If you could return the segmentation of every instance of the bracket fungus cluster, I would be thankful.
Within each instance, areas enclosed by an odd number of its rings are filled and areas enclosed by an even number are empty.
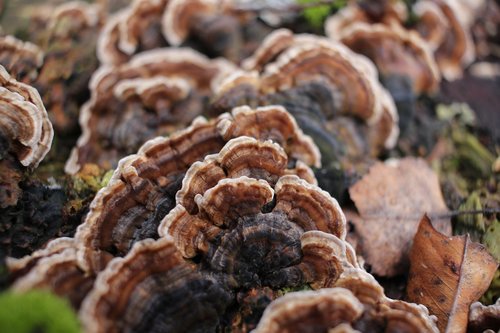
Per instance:
[[[197,116],[202,113],[211,93],[211,86],[216,78],[224,72],[232,69],[232,65],[223,59],[211,60],[193,50],[185,48],[167,48],[144,52],[122,65],[103,65],[94,74],[90,82],[91,98],[83,107],[80,114],[80,123],[82,127],[82,133],[72,154],[66,165],[66,172],[75,173],[86,163],[95,163],[106,169],[114,168],[120,158],[133,153],[146,141],[158,135],[170,134],[176,129],[185,127]]]
[[[439,332],[435,323],[435,318],[429,316],[427,309],[423,306],[391,299],[385,296],[382,288],[371,275],[360,269],[346,269],[337,282],[335,288],[327,288],[314,291],[305,291],[289,293],[270,304],[266,310],[254,333],[295,332],[299,333],[304,332],[392,332],[396,333]]]
[[[77,126],[78,110],[88,94],[88,89],[87,85],[91,74],[97,67],[97,59],[94,54],[97,35],[103,23],[104,18],[99,5],[75,1],[52,8],[49,13],[42,11],[33,19],[32,24],[27,32],[30,41],[34,43],[20,41],[12,36],[0,37],[0,63],[17,79],[34,86],[39,92],[49,113],[50,118],[57,133],[66,133],[74,131]]]
[[[325,25],[326,32],[329,37],[341,41],[351,48],[356,52],[366,55],[375,62],[381,73],[387,74],[387,69],[397,74],[404,75],[413,80],[412,88],[416,94],[434,92],[441,75],[448,80],[453,80],[461,77],[464,68],[474,60],[474,47],[469,30],[474,20],[474,16],[482,5],[480,0],[477,5],[470,5],[466,0],[419,0],[414,3],[411,9],[416,21],[415,23],[408,23],[408,14],[406,8],[399,3],[395,4],[375,5],[378,9],[375,14],[369,9],[353,2],[328,19]],[[387,59],[389,53],[392,60]]]
[[[0,63],[16,80],[27,83],[33,82],[38,75],[38,69],[42,66],[44,54],[40,48],[34,44],[29,42],[24,42],[12,36],[8,35],[0,38]]]
[[[0,38],[0,214],[0,290],[6,283],[12,292],[22,293],[41,288],[66,299],[77,314],[84,332],[286,332],[341,332],[438,333],[446,321],[477,331],[497,325],[500,301],[484,292],[498,265],[488,253],[489,267],[478,261],[473,266],[482,269],[481,287],[466,286],[475,296],[464,303],[460,279],[452,302],[439,298],[446,273],[453,278],[461,257],[446,237],[424,248],[432,250],[439,243],[439,256],[448,271],[428,270],[436,265],[408,250],[423,244],[415,234],[413,218],[427,211],[433,216],[448,215],[437,178],[423,160],[391,159],[413,153],[414,134],[428,120],[441,125],[452,115],[429,115],[446,94],[444,87],[459,76],[475,57],[469,32],[485,1],[458,0],[374,1],[346,1],[339,10],[338,2],[320,5],[306,1],[188,0],[101,0],[90,3],[71,1],[58,6],[34,4],[30,27]],[[478,141],[479,155],[488,155],[483,179],[474,186],[497,188],[494,160]],[[483,238],[487,247],[494,243],[495,231],[491,223]],[[49,152],[55,129],[57,145],[37,172],[28,177]],[[322,19],[334,12],[324,26],[325,37],[304,32],[318,31]],[[437,225],[448,235],[453,227],[444,216]],[[438,142],[428,160],[439,160],[441,146]],[[406,301],[401,300],[405,280],[408,284]],[[434,129],[414,136],[432,136]],[[389,158],[386,164],[376,163],[378,158]],[[474,279],[464,275],[463,284]]]
[[[398,116],[392,98],[379,82],[376,69],[368,59],[356,54],[340,43],[312,35],[295,35],[284,28],[275,31],[266,38],[254,55],[243,62],[243,70],[225,78],[218,87],[212,106],[212,112],[216,113],[225,111],[241,104],[257,105],[282,104],[295,118],[306,134],[311,135],[322,151],[323,164],[327,165],[340,156],[348,156],[355,159],[366,154],[376,155],[385,148],[393,147],[398,136]]]
[[[272,140],[282,146],[284,151],[277,148],[269,143],[255,150],[270,152],[261,156],[248,157],[228,148],[224,150],[227,154],[222,162],[227,167],[234,165],[236,172],[244,171],[244,166],[237,163],[250,163],[251,159],[264,163],[266,157],[271,165],[280,176],[291,162],[298,161],[295,167],[298,174],[303,174],[310,179],[312,175],[305,165],[319,165],[319,153],[312,140],[304,135],[297,126],[293,118],[282,107],[270,107],[253,110],[243,107],[209,121],[198,117],[188,129],[174,133],[168,138],[159,137],[146,142],[138,152],[121,160],[109,184],[99,192],[91,205],[89,213],[85,221],[78,229],[76,237],[81,248],[82,265],[89,271],[100,271],[113,256],[126,254],[135,242],[145,238],[157,237],[157,228],[161,220],[176,204],[176,194],[184,183],[185,198],[189,196],[192,184],[184,177],[195,172],[187,170],[194,163],[193,168],[199,167],[195,162],[203,160],[205,156],[219,152],[229,140],[242,136],[249,136],[261,140]],[[282,164],[273,161],[278,155]],[[250,143],[248,152],[255,154]],[[241,147],[247,145],[245,141],[240,143]]]
[[[53,136],[53,129],[39,94],[34,88],[18,81],[11,77],[4,67],[0,66],[0,140],[1,146],[0,167],[2,171],[0,175],[1,179],[0,204],[2,208],[13,205],[17,202],[21,191],[17,184],[22,180],[24,169],[35,169],[50,149]]]
[[[222,56],[234,62],[238,62],[252,51],[263,37],[268,33],[270,29],[257,21],[256,15],[246,14],[239,14],[234,8],[234,2],[225,0],[134,0],[129,6],[116,13],[109,19],[103,32],[99,38],[98,47],[98,55],[101,62],[107,64],[117,64],[127,62],[133,55],[144,51],[167,46],[190,46],[197,50],[212,56]]]

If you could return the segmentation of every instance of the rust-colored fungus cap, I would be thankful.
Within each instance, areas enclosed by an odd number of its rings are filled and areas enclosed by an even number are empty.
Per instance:
[[[0,172],[0,207],[4,208],[8,206],[16,204],[21,192],[18,184],[23,176],[23,167],[30,169],[36,168],[49,150],[52,142],[53,134],[53,129],[42,101],[36,89],[28,85],[19,82],[12,78],[2,66],[0,66]]]
[[[257,327],[252,333],[269,332],[309,332],[313,331],[344,332],[417,332],[422,333],[427,332],[438,333],[434,317],[429,316],[427,309],[423,306],[405,302],[392,300],[384,296],[383,289],[370,274],[358,268],[352,268],[344,271],[342,275],[333,288],[320,289],[315,291],[305,291],[289,293],[271,303],[267,308]]]
[[[136,243],[125,258],[115,258],[98,277],[93,288],[83,303],[79,315],[86,331],[95,333],[106,332],[213,332],[219,324],[219,318],[231,301],[232,295],[212,277],[197,272],[183,260],[169,236],[156,241],[149,239]]]
[[[24,42],[12,36],[8,35],[9,36],[0,37],[0,65],[4,66],[11,76],[20,81],[27,83],[32,83],[37,77],[39,68],[42,66],[44,54],[36,45],[28,42]]]
[[[469,65],[474,60],[475,56],[474,46],[470,35],[469,28],[470,23],[465,14],[461,12],[463,9],[458,3],[458,1],[444,0],[432,0],[432,2],[422,0],[423,4],[416,3],[416,13],[421,18],[417,23],[415,28],[435,49],[434,54],[438,65],[444,78],[448,80],[453,80],[458,79],[462,76],[463,68]]]
[[[146,141],[158,135],[167,134],[180,127],[184,127],[203,111],[211,91],[211,85],[216,76],[233,67],[223,60],[211,60],[191,49],[175,49],[159,49],[141,53],[125,64],[116,66],[102,66],[93,76],[90,85],[92,97],[83,107],[80,114],[80,122],[83,132],[66,166],[66,172],[76,173],[84,163],[95,163],[106,169],[115,167],[120,158],[136,151]]]
[[[373,61],[377,67],[381,75],[385,77],[394,76],[408,77],[413,84],[413,90],[415,94],[431,93],[437,90],[440,79],[440,75],[439,70],[435,62],[431,51],[428,47],[426,42],[415,32],[406,30],[399,26],[390,27],[382,24],[355,23],[343,31],[337,38],[355,52],[365,55]]]
[[[12,286],[12,290],[16,292],[24,292],[34,289],[47,289],[60,296],[67,298],[75,309],[78,309],[82,301],[92,287],[94,280],[94,276],[86,274],[77,265],[76,249],[73,240],[68,238],[54,239],[45,249],[36,252],[32,255],[22,259],[16,263],[11,263],[11,269],[14,268],[14,275],[18,276],[24,272],[23,276],[19,277]],[[19,270],[22,265],[24,267]]]
[[[336,237],[342,244],[346,231],[345,218],[336,200],[316,186],[310,184],[294,175],[281,176],[274,187],[262,179],[258,180],[244,176],[237,178],[220,180],[217,185],[201,194],[197,194],[194,199],[197,206],[197,213],[189,214],[185,207],[179,204],[166,216],[160,225],[159,232],[160,236],[172,235],[176,245],[185,258],[199,257],[200,265],[211,272],[223,275],[232,288],[250,288],[264,286],[274,288],[300,286],[310,282],[318,286],[327,285],[330,275],[340,272],[334,266],[323,264],[332,259],[323,259],[322,265],[315,265],[321,260],[314,257],[317,248],[324,247],[314,239],[301,248],[301,235],[308,231],[318,230]],[[344,246],[344,258],[348,257]]]
[[[285,157],[282,150],[268,143],[262,145],[271,147],[271,157],[278,156],[287,160],[298,175],[313,181],[312,175],[307,165],[318,165],[320,156],[317,149],[309,138],[300,131],[291,116],[281,107],[268,107],[253,110],[247,108],[235,110],[232,114],[223,114],[219,118],[208,121],[199,117],[185,130],[173,133],[169,138],[159,137],[146,142],[138,152],[121,160],[109,184],[98,193],[90,207],[90,211],[84,223],[78,228],[76,236],[78,242],[80,264],[88,271],[101,271],[112,257],[125,255],[136,241],[146,238],[157,237],[157,227],[161,220],[176,205],[175,194],[180,189],[186,172],[193,163],[203,160],[207,155],[219,152],[229,140],[242,136],[248,136],[263,141],[270,140],[284,146]],[[235,163],[245,161],[243,156],[242,160],[234,159]],[[232,153],[228,157],[238,157]],[[264,161],[266,156],[259,157]]]

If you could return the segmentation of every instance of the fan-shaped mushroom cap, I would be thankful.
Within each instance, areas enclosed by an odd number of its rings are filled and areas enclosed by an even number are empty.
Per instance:
[[[384,296],[383,289],[370,274],[358,268],[353,268],[345,270],[335,284],[335,288],[296,292],[287,294],[271,303],[266,310],[254,333],[265,332],[310,332],[311,326],[316,331],[355,332],[359,331],[364,332],[438,332],[434,317],[429,316],[428,310],[423,306],[405,302],[392,300]],[[332,316],[347,313],[352,315],[332,318]],[[342,294],[343,298],[335,298]]]
[[[112,15],[107,22],[98,40],[97,49],[97,54],[100,61],[105,64],[115,65],[126,62],[137,50],[139,46],[146,50],[166,46],[166,42],[160,33],[159,28],[162,14],[169,0],[135,0],[127,7]]]
[[[21,83],[10,77],[4,67],[0,65],[0,208],[16,205],[21,194],[21,190],[18,185],[23,178],[25,168],[32,169],[36,168],[49,150],[52,142],[53,134],[53,129],[42,101],[36,89],[28,85]]]
[[[25,84],[18,82],[9,75],[3,66],[0,66],[0,102],[2,106],[0,110],[1,120],[0,127],[2,139],[10,143],[9,148],[17,157],[20,163],[24,166],[34,168],[41,162],[50,148],[53,136],[53,130],[46,111],[39,94],[35,89]]]
[[[188,44],[195,49],[205,51],[213,56],[222,56],[236,63],[252,49],[254,40],[259,40],[270,30],[258,22],[255,15],[240,15],[234,8],[234,2],[226,0],[134,0],[129,6],[113,15],[108,21],[98,41],[98,57],[102,63],[115,65],[126,62],[130,57],[137,53],[165,46],[179,46],[183,44]],[[252,29],[246,29],[251,25]]]
[[[262,141],[269,140],[283,144],[289,162],[295,163],[295,170],[301,177],[312,178],[310,170],[299,161],[304,161],[308,164],[316,164],[319,159],[317,148],[313,145],[311,140],[300,131],[290,115],[282,108],[267,107],[255,110],[245,109],[236,110],[231,114],[224,114],[210,122],[198,117],[189,128],[173,134],[168,138],[159,137],[146,142],[136,155],[132,155],[121,160],[109,184],[98,193],[90,207],[90,211],[84,223],[78,228],[76,236],[79,245],[79,260],[86,271],[100,271],[113,256],[126,254],[134,243],[140,239],[157,236],[157,227],[160,221],[175,205],[175,194],[181,187],[184,176],[189,167],[206,156],[220,151],[229,140],[241,136],[250,136]],[[283,157],[283,151],[278,150],[278,156]],[[273,144],[267,144],[276,149]]]
[[[141,53],[125,64],[116,66],[103,66],[94,75],[90,84],[92,99],[83,106],[80,116],[80,122],[83,132],[66,166],[67,173],[76,173],[84,163],[96,163],[105,168],[113,168],[120,158],[135,151],[147,140],[157,135],[169,133],[178,127],[183,127],[201,113],[211,91],[212,79],[233,67],[223,60],[210,60],[192,49],[159,49]]]
[[[391,26],[398,25],[406,20],[408,15],[406,7],[402,2],[396,1],[385,1],[382,5],[381,2],[374,3],[376,13],[369,10],[371,8],[364,8],[355,2],[352,2],[328,18],[325,22],[325,32],[328,37],[334,39],[339,39],[339,36],[343,34],[345,29],[349,29],[352,24],[361,23],[361,22],[370,24],[377,23],[382,23]],[[371,2],[366,2],[369,6]]]
[[[28,266],[32,266],[28,273],[21,277],[12,285],[12,289],[17,292],[25,292],[32,289],[47,289],[60,296],[66,298],[70,301],[74,308],[79,308],[82,301],[92,286],[94,281],[94,276],[86,274],[78,267],[76,257],[76,249],[72,246],[68,246],[68,242],[64,240],[63,244],[54,244],[44,251],[36,254],[36,257],[32,257],[27,260]]]
[[[219,113],[241,104],[247,104],[251,106],[271,104],[283,104],[295,116],[306,131],[316,139],[328,158],[327,146],[339,146],[332,137],[334,133],[329,133],[329,124],[344,116],[364,121],[364,126],[371,126],[382,120],[386,127],[375,140],[371,140],[366,146],[373,144],[372,151],[377,152],[383,147],[393,147],[398,132],[394,106],[388,106],[392,101],[378,81],[376,68],[367,57],[356,54],[340,43],[312,35],[294,35],[286,29],[280,29],[267,37],[252,57],[244,61],[243,65],[247,71],[238,71],[221,80],[212,103],[212,112]],[[365,155],[367,150],[360,154]]]
[[[267,181],[254,179],[244,176],[233,179],[223,179],[203,194],[197,194],[195,198],[198,212],[192,215],[180,204],[167,215],[159,226],[160,236],[172,235],[176,245],[184,257],[189,258],[199,256],[203,266],[214,272],[226,275],[231,287],[245,287],[268,286],[276,288],[286,286],[297,286],[306,283],[312,283],[322,287],[331,279],[335,280],[334,273],[340,275],[339,270],[325,268],[324,263],[333,260],[326,254],[322,265],[316,265],[319,259],[314,257],[316,249],[324,247],[314,234],[306,237],[301,248],[301,235],[308,230],[320,230],[332,235],[342,244],[345,237],[345,218],[336,201],[325,192],[297,177],[288,175],[280,178],[273,189]],[[328,253],[343,252],[341,247]],[[343,257],[347,258],[346,249],[344,244]]]
[[[353,323],[362,316],[364,309],[363,305],[349,290],[341,288],[328,288],[315,291],[305,291],[287,294],[271,303],[266,309],[256,329],[252,331],[253,333],[294,332],[319,332],[334,328],[339,325]]]
[[[420,32],[435,48],[435,54],[436,61],[443,76],[448,80],[453,80],[461,77],[463,69],[473,61],[475,56],[474,48],[470,34],[468,30],[467,20],[460,14],[461,8],[457,1],[443,0],[433,0],[431,4],[426,1],[420,5],[416,5],[416,14],[423,18],[416,24],[416,30]]]
[[[18,259],[9,257],[6,261],[10,273],[12,278],[16,279],[21,276],[26,274],[30,269],[34,267],[39,260],[59,253],[69,248],[74,248],[74,239],[66,237],[61,237],[53,240],[47,243],[45,247],[32,253],[32,254]]]
[[[135,331],[182,332],[201,332],[214,331],[219,322],[219,317],[230,303],[231,296],[214,278],[195,272],[191,266],[185,263],[175,247],[171,238],[167,237],[155,241],[149,239],[136,243],[125,258],[115,258],[98,277],[93,288],[83,303],[79,315],[87,332],[122,332]]]
[[[219,118],[218,127],[224,139],[227,140],[240,136],[248,136],[253,137],[259,140],[271,140],[277,143],[284,148],[286,153],[291,157],[312,166],[321,167],[321,158],[319,150],[310,137],[304,134],[297,124],[295,120],[287,111],[284,107],[273,105],[272,106],[260,107],[255,109],[245,106],[234,108],[231,113],[222,114]]]
[[[413,83],[413,91],[417,94],[434,92],[438,87],[440,79],[440,74],[431,52],[424,40],[420,38],[416,32],[409,31],[397,26],[390,27],[382,24],[376,24],[356,23],[351,25],[338,36],[339,40],[355,52],[365,55],[375,63],[380,73],[384,76],[388,76],[395,75],[408,77]]]
[[[182,182],[182,188],[176,195],[176,202],[181,204],[191,213],[195,213],[197,208],[194,200],[196,195],[205,193],[208,190],[216,185],[221,180],[225,178],[237,178],[241,176],[246,176],[252,178],[265,180],[272,185],[276,184],[278,178],[286,174],[297,174],[312,183],[316,182],[313,172],[306,165],[302,163],[302,169],[295,168],[287,170],[288,158],[284,150],[277,144],[270,141],[261,141],[248,137],[243,136],[231,140],[225,145],[217,155],[208,155],[203,162],[196,162],[189,168]]]
[[[4,66],[11,76],[20,81],[30,83],[34,81],[38,74],[38,69],[42,66],[44,54],[36,45],[28,42],[24,42],[12,36],[8,35],[9,36],[0,37],[0,65]]]
[[[440,46],[447,37],[447,33],[450,28],[448,20],[436,2],[432,0],[422,0],[414,3],[412,10],[418,18],[419,22],[416,26],[416,30],[425,41],[426,41],[433,52]]]
[[[267,36],[266,38],[252,56],[246,59],[242,63],[242,67],[249,72],[255,70],[259,72],[263,70],[265,65],[271,62],[282,52],[289,47],[294,44],[295,37],[292,31],[285,29],[277,29]]]
[[[171,46],[180,46],[188,36],[190,31],[190,26],[197,15],[203,14],[213,14],[222,9],[219,7],[228,1],[221,0],[193,0],[189,1],[177,0],[169,0],[162,17],[162,30],[163,34]]]

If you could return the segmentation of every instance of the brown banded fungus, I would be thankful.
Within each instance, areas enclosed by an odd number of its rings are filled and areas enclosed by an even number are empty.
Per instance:
[[[234,8],[234,2],[225,0],[135,0],[129,6],[113,15],[109,20],[98,42],[98,57],[103,64],[117,64],[127,62],[129,58],[140,52],[168,46],[189,46],[212,57],[222,56],[234,62],[238,62],[256,47],[258,41],[262,39],[268,33],[270,29],[258,21],[256,15],[249,13],[240,14]]]
[[[155,241],[149,239],[136,243],[126,257],[114,259],[98,277],[93,288],[84,301],[79,314],[86,331],[95,333],[107,332],[214,332],[219,325],[219,317],[230,303],[232,295],[219,284],[215,278],[196,272],[193,267],[185,262],[169,236]]]
[[[22,180],[24,169],[35,169],[49,150],[52,142],[53,134],[53,129],[39,94],[33,87],[21,83],[10,77],[4,67],[0,66],[0,141],[1,149],[0,162],[1,176],[0,199],[0,207],[4,208],[16,203],[21,192],[18,183]]]
[[[398,134],[397,113],[392,99],[378,81],[376,68],[366,57],[356,54],[340,43],[312,35],[294,35],[289,31],[282,29],[274,32],[267,37],[253,56],[242,62],[245,70],[234,73],[224,79],[218,87],[212,106],[212,112],[217,114],[228,110],[237,105],[246,104],[251,106],[273,104],[281,104],[294,115],[302,129],[313,138],[322,151],[324,166],[342,156],[360,157],[369,154],[375,155],[385,148],[392,148]],[[384,127],[384,131],[372,130],[377,127]],[[368,132],[374,137],[367,141]]]
[[[230,140],[220,151],[217,155],[209,155],[201,162],[195,162],[188,170],[182,182],[182,188],[176,195],[176,202],[181,204],[191,213],[195,213],[197,208],[194,200],[196,195],[205,193],[208,190],[216,185],[221,180],[225,178],[237,178],[241,176],[245,176],[257,179],[263,179],[272,185],[276,184],[278,178],[286,174],[295,174],[311,183],[317,183],[312,170],[304,163],[298,160],[296,167],[292,169],[287,169],[288,163],[288,158],[284,150],[277,144],[270,141],[263,142],[252,138],[243,136]]]
[[[459,1],[441,0],[434,0],[430,1],[419,1],[415,6],[415,12],[420,18],[414,27],[422,36],[426,40],[430,43],[434,49],[434,56],[444,78],[448,80],[453,80],[461,78],[464,67],[468,66],[475,58],[474,46],[470,34],[469,29],[470,19],[460,6]]]
[[[80,118],[83,132],[66,166],[67,173],[76,173],[84,163],[95,163],[106,169],[115,167],[119,159],[136,151],[146,141],[158,135],[169,134],[178,128],[183,128],[202,112],[211,92],[211,86],[216,76],[233,67],[223,60],[210,60],[192,49],[155,49],[133,57],[128,63],[116,66],[104,65],[94,74],[90,84],[92,95],[90,100],[82,108]]]
[[[429,332],[438,333],[434,317],[429,316],[427,309],[423,306],[389,299],[385,296],[382,288],[371,275],[360,269],[347,269],[342,275],[333,288],[329,288],[312,291],[305,291],[290,293],[276,300],[268,306],[254,333],[291,332],[392,332]]]
[[[79,308],[82,301],[92,287],[94,280],[94,276],[85,273],[77,266],[77,254],[73,239],[69,238],[60,238],[50,242],[46,249],[40,250],[29,256],[14,262],[9,262],[9,269],[16,279],[12,286],[12,290],[16,292],[25,292],[34,289],[47,289],[60,296],[67,298],[75,309]]]
[[[29,42],[24,42],[12,36],[8,35],[9,36],[0,37],[0,63],[10,74],[14,78],[19,81],[27,83],[32,83],[38,75],[38,69],[42,66],[44,54],[39,47]]]
[[[194,199],[197,206],[197,213],[191,214],[180,203],[166,216],[160,225],[159,232],[161,236],[172,235],[176,245],[185,258],[194,259],[198,262],[201,268],[213,273],[222,274],[231,288],[251,288],[267,286],[275,289],[285,287],[296,287],[309,283],[318,288],[330,285],[338,277],[342,263],[352,261],[348,265],[357,264],[353,249],[345,243],[345,218],[337,202],[325,192],[294,175],[281,176],[274,187],[262,179],[258,180],[244,176],[237,178],[220,180],[217,185],[201,194],[197,194]],[[324,243],[324,238],[330,236],[338,242],[333,245]],[[319,235],[307,233],[323,231]]]
[[[292,169],[296,168],[298,175],[310,177],[311,173],[305,165],[319,165],[319,152],[310,139],[302,133],[291,116],[282,107],[267,107],[254,110],[245,107],[234,110],[232,114],[223,114],[219,118],[208,121],[198,117],[188,129],[174,133],[168,138],[159,137],[146,142],[137,153],[121,160],[109,184],[100,191],[92,203],[86,220],[79,228],[75,237],[78,241],[81,265],[89,272],[102,270],[108,261],[115,256],[125,255],[136,241],[143,239],[157,237],[157,228],[161,220],[176,205],[175,194],[180,189],[186,172],[193,163],[203,160],[207,155],[219,152],[229,140],[242,136],[250,136],[262,141],[271,140],[282,146]],[[267,157],[273,157],[277,154],[284,158],[282,150],[270,144],[272,153]],[[236,163],[245,163],[245,157],[233,156]],[[265,161],[266,156],[256,156],[256,160]]]
[[[28,38],[42,49],[44,53],[43,66],[39,69],[39,74],[33,84],[39,91],[47,108],[49,115],[57,134],[67,135],[78,131],[78,117],[79,109],[89,95],[88,83],[91,75],[97,68],[98,64],[95,52],[97,36],[104,22],[104,13],[100,5],[78,1],[72,1],[52,8],[47,12],[41,11],[36,20],[31,24],[28,33]]]
[[[365,55],[373,61],[377,67],[383,79],[389,80],[392,77],[403,77],[408,79],[412,84],[412,90],[417,95],[425,93],[432,93],[436,91],[438,87],[440,79],[440,74],[431,51],[423,39],[415,32],[406,30],[399,26],[395,26],[391,27],[381,24],[354,23],[340,34],[336,36],[341,42],[357,53]],[[336,37],[329,34],[330,38]]]

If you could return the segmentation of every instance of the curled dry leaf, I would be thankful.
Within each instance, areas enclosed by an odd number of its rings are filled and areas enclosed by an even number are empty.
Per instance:
[[[359,214],[347,214],[354,226],[353,236],[368,264],[372,267],[372,272],[377,275],[384,276],[392,276],[406,272],[408,265],[408,256],[412,240],[417,230],[420,217],[427,212],[441,214],[447,211],[436,175],[423,160],[412,158],[406,158],[393,163],[378,163],[372,166],[367,174],[359,181],[349,188],[350,197],[354,202]],[[451,235],[451,227],[449,219],[436,219],[433,224],[441,232]]]
[[[407,293],[410,301],[426,305],[432,314],[438,316],[438,326],[441,332],[465,332],[467,327],[469,308],[472,303],[478,300],[488,287],[498,266],[497,262],[483,245],[471,241],[468,235],[448,237],[434,229],[429,218],[425,215],[421,220],[410,255],[410,261],[411,265]]]

